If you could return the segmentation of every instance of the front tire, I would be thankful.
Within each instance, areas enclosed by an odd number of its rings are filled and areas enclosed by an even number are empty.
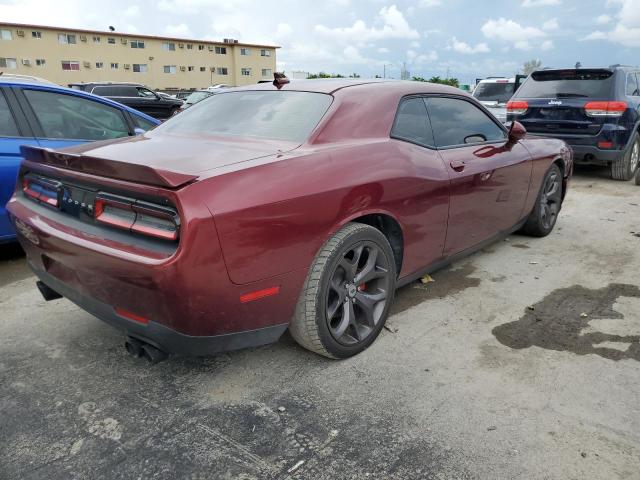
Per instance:
[[[635,132],[629,147],[621,156],[612,163],[611,168],[611,175],[613,179],[623,181],[631,180],[638,169],[640,162],[640,138],[637,132]]]
[[[374,342],[386,322],[395,291],[396,271],[393,253],[388,241],[380,231],[368,225],[353,223],[345,226],[327,241],[315,258],[303,287],[289,331],[295,340],[306,349],[327,357],[337,359],[347,358],[362,352]]]
[[[549,169],[545,175],[534,208],[522,229],[522,232],[528,235],[539,237],[547,236],[553,230],[561,207],[562,199],[562,174],[560,169],[555,163]]]

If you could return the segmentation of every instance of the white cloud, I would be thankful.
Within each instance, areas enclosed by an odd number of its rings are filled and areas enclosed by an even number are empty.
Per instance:
[[[533,7],[548,6],[556,6],[562,4],[561,0],[524,0],[522,4],[522,7],[527,8]]]
[[[185,23],[181,23],[177,25],[167,25],[165,28],[165,32],[167,35],[181,37],[192,37],[193,35],[189,27]]]
[[[387,54],[389,53],[389,49],[385,47],[382,47],[377,49],[377,52],[381,54]]]
[[[615,24],[612,30],[606,32],[597,30],[581,39],[584,40],[607,40],[628,47],[640,47],[640,0],[607,0],[607,6],[613,7],[617,6],[621,9],[615,16]],[[608,15],[602,15],[596,20],[600,24],[611,23],[614,19]]]
[[[559,28],[559,24],[557,19],[556,18],[552,18],[547,21],[543,23],[542,28],[543,30],[548,31],[558,30]]]
[[[275,35],[279,39],[284,39],[289,37],[293,34],[294,30],[289,24],[285,23],[279,23],[277,26]]]
[[[394,4],[388,7],[384,7],[379,11],[377,21],[383,25],[379,28],[373,27],[368,27],[365,21],[357,20],[351,27],[341,27],[331,28],[324,25],[316,25],[314,29],[315,33],[330,38],[353,44],[362,44],[371,41],[394,39],[419,39],[420,35],[415,29],[411,28],[404,16]]]
[[[428,8],[431,7],[437,7],[442,5],[442,0],[420,0],[419,5],[419,6]]]
[[[537,42],[546,39],[547,33],[535,27],[526,27],[512,20],[503,18],[496,20],[489,20],[480,28],[486,38],[503,42],[513,45],[515,49],[524,50],[532,50]],[[546,46],[548,49],[549,45],[547,42]]]
[[[544,40],[540,47],[541,49],[541,50],[545,51],[550,50],[554,48],[554,44],[553,44],[552,40]]]
[[[438,60],[438,55],[436,51],[432,51],[425,53],[419,53],[415,51],[410,49],[406,53],[407,60],[411,63],[416,65],[420,65],[429,62],[433,62]]]
[[[457,40],[456,37],[453,37],[450,42],[449,46],[447,48],[448,50],[452,50],[458,53],[465,54],[469,54],[488,53],[490,50],[487,44],[483,42],[479,43],[474,46],[468,44],[462,41]]]

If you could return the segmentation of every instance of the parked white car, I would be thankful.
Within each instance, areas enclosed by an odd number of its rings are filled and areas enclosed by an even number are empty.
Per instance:
[[[507,119],[506,105],[515,92],[516,86],[516,78],[492,77],[478,82],[473,92],[473,96],[485,106],[500,122],[505,123]]]

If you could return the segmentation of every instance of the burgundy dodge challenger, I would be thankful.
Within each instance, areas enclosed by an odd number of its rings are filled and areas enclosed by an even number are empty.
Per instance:
[[[573,168],[571,151],[563,141],[529,136],[518,122],[506,129],[477,101],[455,88],[417,82],[346,80],[322,80],[291,82],[277,78],[273,84],[261,84],[214,95],[141,136],[58,150],[26,147],[17,190],[8,207],[31,268],[39,278],[38,286],[46,299],[65,297],[126,334],[128,352],[157,362],[168,353],[200,355],[275,342],[288,327],[294,339],[307,349],[332,358],[345,358],[361,352],[375,340],[387,319],[396,288],[515,231],[545,237],[554,227]]]

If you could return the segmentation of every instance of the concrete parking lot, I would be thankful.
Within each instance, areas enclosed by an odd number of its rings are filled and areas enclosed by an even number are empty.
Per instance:
[[[44,303],[18,249],[0,246],[0,478],[5,479],[273,479],[640,479],[640,186],[610,181],[604,172],[594,169],[577,173],[555,231],[545,240],[514,235],[434,275],[435,283],[409,285],[398,292],[395,312],[377,342],[366,352],[348,361],[329,361],[299,348],[287,335],[275,345],[208,358],[174,358],[152,367],[125,354],[121,335],[65,300]]]

